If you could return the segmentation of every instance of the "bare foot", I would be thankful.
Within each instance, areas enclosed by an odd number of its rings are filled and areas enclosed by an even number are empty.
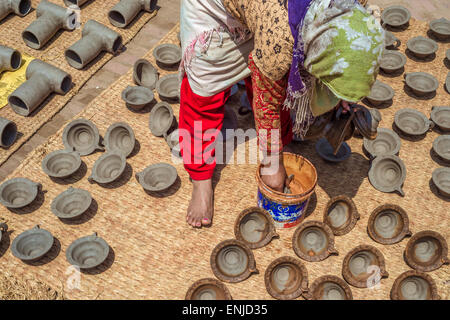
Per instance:
[[[210,179],[208,180],[204,180],[198,181],[192,180],[193,185],[193,189],[192,196],[188,209],[186,219],[188,223],[194,227],[198,227],[210,225],[212,221],[213,211],[213,195],[212,180]]]
[[[275,191],[282,192],[284,191],[285,184],[286,182],[287,176],[283,161],[283,156],[281,155],[277,156],[266,159],[263,166],[265,168],[273,167],[275,170],[270,169],[270,174],[261,174],[261,178],[264,183]],[[270,165],[276,161],[278,161],[278,167]]]

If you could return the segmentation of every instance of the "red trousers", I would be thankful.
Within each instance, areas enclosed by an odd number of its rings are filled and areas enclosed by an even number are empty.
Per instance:
[[[193,180],[204,180],[211,179],[216,165],[214,149],[210,146],[215,140],[222,127],[224,116],[224,106],[230,95],[230,88],[211,97],[202,97],[193,92],[185,75],[181,85],[180,100],[179,127],[181,152],[185,168]],[[254,64],[250,55],[250,68],[253,76],[245,79],[246,89],[249,100],[254,109],[256,128],[259,136],[260,129],[280,129],[279,149],[292,141],[292,129],[289,112],[280,109],[284,100],[287,83],[286,79],[275,82],[271,81],[263,76]],[[260,141],[261,146],[267,149],[269,145],[264,134],[264,141]]]

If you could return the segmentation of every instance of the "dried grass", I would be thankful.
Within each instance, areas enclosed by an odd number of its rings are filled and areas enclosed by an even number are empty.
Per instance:
[[[16,277],[8,272],[3,272],[0,276],[0,300],[64,300],[65,298],[63,294],[54,290],[45,284],[41,282],[30,279],[20,279]]]

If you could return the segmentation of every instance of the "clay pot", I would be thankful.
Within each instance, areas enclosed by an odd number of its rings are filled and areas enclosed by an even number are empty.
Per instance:
[[[66,149],[73,150],[77,151],[81,156],[85,156],[90,154],[97,150],[104,150],[100,143],[100,136],[97,127],[90,121],[86,119],[78,119],[71,122],[64,128],[63,135],[63,142]]]
[[[172,107],[168,103],[164,102],[160,102],[155,105],[150,113],[149,122],[149,127],[153,135],[160,137],[167,133],[173,127],[174,123],[174,116]]]
[[[19,259],[23,261],[29,262],[33,262],[39,260],[49,252],[52,247],[54,242],[54,238],[51,233],[46,230],[42,229],[38,225],[31,229],[26,231],[17,236],[13,241],[11,247],[12,254]]]
[[[383,128],[379,128],[377,137],[375,140],[371,140],[364,138],[363,144],[365,151],[369,154],[371,159],[372,159],[378,156],[385,155],[398,155],[399,151],[401,147],[401,141],[398,135],[393,131],[389,129]]]
[[[368,109],[363,106],[354,104],[356,105],[351,105],[355,115],[353,122],[355,126],[359,133],[364,137],[371,140],[375,139],[377,136],[377,130],[380,122],[382,118],[380,112],[376,109]]]
[[[0,117],[0,147],[7,148],[11,146],[16,140],[17,136],[17,127],[15,123],[7,119]]]
[[[182,57],[181,49],[179,46],[172,44],[161,44],[156,47],[153,51],[153,55],[157,62],[158,66],[169,68],[174,66],[180,62]]]
[[[432,107],[431,115],[430,117],[434,124],[438,126],[440,130],[444,131],[445,132],[450,132],[450,107],[444,106],[436,107]]]
[[[352,230],[356,224],[360,217],[355,204],[352,199],[346,196],[341,195],[331,198],[328,203],[324,212],[323,221],[325,223],[330,227],[332,231],[335,236],[341,236],[346,234]]]
[[[159,78],[159,74],[156,68],[147,60],[143,59],[140,59],[135,62],[133,69],[133,79],[136,84],[140,86],[145,87],[151,90],[155,89],[157,82]]]
[[[351,285],[360,288],[369,288],[378,284],[382,278],[387,278],[389,275],[385,268],[385,261],[381,252],[375,247],[368,245],[360,245],[350,251],[344,258],[342,272],[344,279]]]
[[[186,294],[185,300],[232,300],[231,294],[228,289],[224,284],[217,280],[212,278],[206,278],[194,282],[188,290]]]
[[[395,125],[400,131],[409,136],[421,136],[434,127],[434,123],[429,120],[423,113],[417,110],[408,108],[404,108],[396,112],[394,117],[394,121]]]
[[[240,282],[248,278],[253,273],[258,273],[253,253],[249,247],[242,241],[232,239],[230,240],[226,240],[218,244],[213,250],[210,259],[211,268],[215,276],[220,280],[226,282],[235,283]]]
[[[179,99],[180,95],[180,85],[178,77],[178,74],[169,74],[159,79],[157,83],[156,84],[156,89],[161,99],[165,99],[170,101],[174,101]]]
[[[438,168],[433,171],[432,176],[432,180],[441,195],[445,197],[450,197],[450,168]]]
[[[380,105],[388,101],[392,100],[395,94],[395,91],[388,85],[378,80],[376,80],[376,81],[372,87],[370,95],[366,97],[370,103],[376,106]]]
[[[293,236],[292,245],[295,252],[300,258],[310,262],[316,262],[324,260],[330,255],[338,255],[337,251],[334,247],[334,236],[330,227],[324,223],[316,221],[310,221],[304,223],[297,228]]]
[[[448,246],[444,237],[438,233],[433,231],[420,231],[422,232],[415,233],[408,242],[406,247],[404,256],[407,264],[412,268],[418,271],[429,272],[437,269],[444,265],[448,265],[450,261],[448,257]]]
[[[122,152],[115,151],[111,151],[104,154],[95,162],[93,167],[91,176],[87,179],[90,183],[94,183],[94,181],[100,184],[107,184],[112,182],[118,179],[122,174],[125,170],[126,166],[126,158]]]
[[[260,248],[266,245],[275,237],[279,237],[275,230],[272,218],[268,212],[258,207],[252,207],[242,211],[236,220],[234,230],[236,239],[245,243],[249,248],[254,249]]]
[[[449,49],[447,50],[446,51],[446,58],[450,63],[450,49]]]
[[[373,187],[378,190],[382,192],[388,193],[396,191],[402,196],[404,196],[404,191],[402,190],[402,186],[406,178],[406,168],[402,160],[398,157],[394,155],[383,155],[375,158],[372,163],[369,172],[369,180]]]
[[[173,155],[177,157],[181,157],[181,149],[179,141],[179,129],[175,129],[177,130],[172,131],[168,136],[165,132],[164,137],[168,145],[171,150]]]
[[[176,168],[169,164],[165,163],[159,163],[150,166],[145,169],[141,172],[136,174],[136,178],[143,188],[148,191],[157,192],[163,191],[167,189],[174,184],[178,176]]]
[[[425,58],[436,52],[438,50],[438,46],[436,42],[428,38],[426,38],[422,36],[418,36],[413,38],[412,38],[407,41],[407,47],[411,53],[412,52],[417,58]]]
[[[16,209],[22,208],[29,205],[36,199],[39,189],[42,188],[42,185],[25,178],[13,178],[3,183],[0,187],[0,203],[7,208]]]
[[[399,206],[390,204],[386,204],[378,207],[373,211],[368,221],[368,234],[376,242],[387,245],[398,243],[404,238],[413,235],[409,229],[409,219],[407,213]]]
[[[234,129],[235,131],[237,129],[238,125],[238,119],[234,111],[229,107],[225,106],[225,111],[223,123],[221,131],[222,137],[224,141],[230,140],[230,139],[234,138]]]
[[[438,89],[439,85],[438,81],[435,77],[430,74],[422,72],[415,72],[411,73],[405,74],[405,79],[406,83],[412,90],[417,96],[423,96],[434,92]]]
[[[396,38],[392,32],[386,31],[385,32],[385,46],[386,48],[393,47],[397,48],[399,47],[401,43],[399,39]]]
[[[134,149],[135,145],[135,136],[133,130],[127,123],[122,122],[118,122],[111,125],[107,130],[104,140],[105,147],[108,152],[115,151],[122,152],[126,158],[131,154]]]
[[[71,244],[66,251],[66,258],[68,262],[72,265],[77,266],[82,269],[89,269],[97,267],[105,261],[109,254],[110,248],[106,241],[98,236],[96,232],[92,235],[83,237],[76,240]]]
[[[153,91],[145,87],[135,86],[128,86],[122,93],[122,99],[126,104],[130,108],[133,110],[138,111],[142,109],[149,104],[154,100],[154,96]]]
[[[450,93],[450,72],[449,72],[446,78],[445,86],[448,93]]]
[[[400,52],[393,50],[386,50],[380,62],[380,67],[384,72],[389,73],[394,73],[398,71],[402,68],[403,68],[407,61],[406,56]]]
[[[381,17],[383,23],[393,27],[401,27],[405,25],[410,21],[411,15],[408,9],[402,6],[398,5],[394,5],[388,7],[383,10]]]
[[[441,19],[436,19],[430,22],[429,27],[430,25],[430,29],[438,39],[443,40],[450,38],[450,20],[443,18],[439,18]]]
[[[393,286],[390,293],[392,300],[439,300],[441,299],[437,292],[437,287],[432,277],[422,272],[419,272],[414,270],[410,270],[401,274],[394,282]]]
[[[336,276],[330,275],[326,275],[328,276],[323,276],[315,280],[313,284],[310,287],[308,293],[303,296],[309,300],[353,300],[353,296],[350,288],[346,282],[340,278]]]
[[[71,187],[65,191],[57,196],[52,202],[51,207],[51,211],[58,217],[64,219],[71,219],[76,218],[80,216],[87,211],[90,206],[92,202],[92,198],[90,193],[85,190]]]
[[[332,162],[341,162],[348,159],[351,155],[351,150],[348,144],[344,142],[341,145],[341,146],[336,155],[334,155],[334,151],[332,147],[326,138],[320,138],[315,145],[316,152],[321,156],[324,160]]]
[[[42,162],[42,168],[44,172],[50,177],[63,179],[68,177],[78,171],[81,165],[81,160],[80,155],[77,151],[63,150],[58,150],[53,152],[52,152],[45,157]]]
[[[436,154],[441,158],[446,161],[450,161],[450,135],[443,135],[436,138],[433,143],[433,149]]]
[[[306,267],[298,259],[288,256],[284,256],[273,261],[267,268],[265,272],[265,282],[266,288],[269,294],[276,299],[283,300],[292,300],[297,298],[308,291],[308,275]]]

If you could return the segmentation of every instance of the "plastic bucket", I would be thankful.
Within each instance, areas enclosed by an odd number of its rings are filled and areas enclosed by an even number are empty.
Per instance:
[[[259,207],[269,212],[272,217],[277,228],[290,228],[299,224],[303,219],[307,210],[310,198],[314,192],[317,184],[317,171],[313,164],[305,158],[299,155],[285,152],[283,155],[283,161],[288,176],[294,173],[294,178],[290,185],[292,194],[287,194],[276,191],[265,185],[261,178],[260,172],[261,168],[261,163],[258,167],[256,174],[256,178],[258,185],[258,192],[257,201]]]

